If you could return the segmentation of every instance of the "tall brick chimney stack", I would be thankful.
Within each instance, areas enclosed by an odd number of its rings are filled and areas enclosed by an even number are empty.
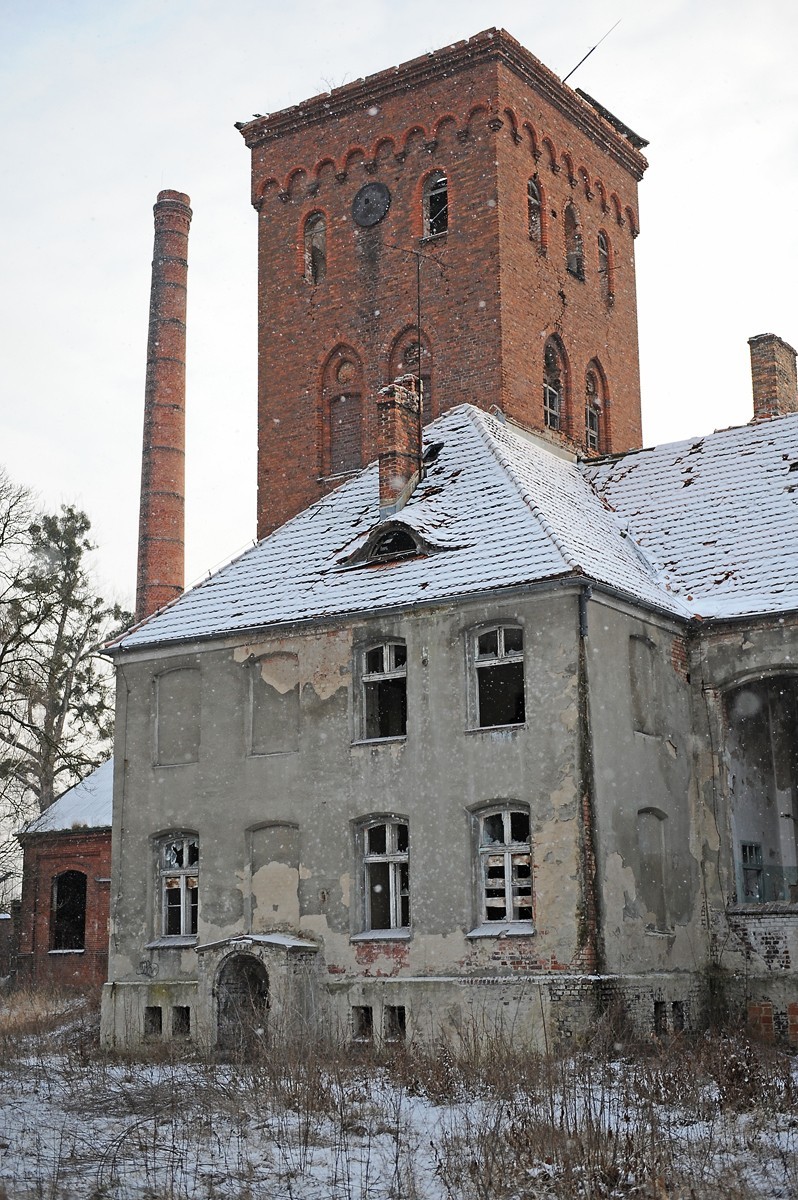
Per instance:
[[[753,392],[754,421],[760,421],[798,411],[798,380],[796,372],[796,351],[776,335],[768,333],[749,338]]]
[[[380,518],[384,519],[401,510],[421,477],[421,450],[422,428],[416,375],[403,375],[379,392],[378,405],[379,495]]]
[[[137,580],[136,617],[140,621],[181,594],[184,588],[185,434],[185,366],[188,233],[192,216],[189,197],[172,189],[159,192],[154,209],[155,226],[146,375]]]

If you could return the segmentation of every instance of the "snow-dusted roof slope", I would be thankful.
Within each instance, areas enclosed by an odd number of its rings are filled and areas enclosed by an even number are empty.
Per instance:
[[[583,473],[622,521],[671,594],[685,600],[695,615],[706,618],[782,612],[798,608],[798,413],[626,455],[594,467],[583,465]]]
[[[554,455],[482,411],[462,405],[446,413],[426,430],[426,444],[443,443],[421,484],[395,520],[417,534],[429,552],[392,562],[364,564],[356,558],[378,526],[378,470],[375,462],[119,641],[122,650],[241,632],[262,627],[435,601],[533,583],[585,577],[642,603],[681,616],[727,616],[798,607],[798,546],[794,537],[798,478],[789,468],[798,458],[798,415],[590,464],[574,464]]]
[[[64,793],[37,818],[28,823],[21,832],[26,835],[73,830],[110,828],[112,821],[113,759],[109,759],[79,783]]]

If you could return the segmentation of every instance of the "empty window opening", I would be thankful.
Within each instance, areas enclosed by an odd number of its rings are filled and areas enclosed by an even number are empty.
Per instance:
[[[601,407],[599,386],[597,377],[594,371],[588,371],[586,377],[585,412],[585,446],[588,451],[596,452],[600,451],[600,425]]]
[[[407,557],[418,554],[418,547],[414,539],[405,529],[393,529],[379,536],[373,545],[369,557],[369,561],[385,561]]]
[[[566,263],[568,272],[579,279],[584,279],[584,260],[582,235],[576,211],[573,205],[569,203],[565,208],[564,219],[564,224],[566,248]]]
[[[425,237],[437,236],[447,231],[448,227],[448,183],[446,175],[441,172],[436,172],[427,179],[424,189],[423,200],[423,229]]]
[[[363,858],[365,879],[365,929],[370,930],[408,928],[410,923],[409,862],[408,824],[396,821],[390,821],[366,826],[363,831],[365,841]]]
[[[649,928],[659,932],[668,931],[668,922],[666,891],[667,866],[666,861],[666,841],[667,819],[665,814],[652,808],[638,810],[637,817],[637,837],[639,874],[638,878],[642,913]]]
[[[610,243],[606,234],[602,230],[598,235],[597,243],[598,255],[598,265],[600,284],[603,299],[610,304],[613,298],[612,261]]]
[[[538,246],[542,247],[542,203],[539,185],[533,177],[528,180],[527,196],[528,216],[528,231],[530,240]]]
[[[144,1038],[148,1040],[160,1039],[162,1036],[162,1010],[161,1006],[146,1006],[144,1010]]]
[[[512,922],[532,920],[532,880],[529,812],[519,809],[504,808],[482,815],[479,822],[479,866],[481,898],[481,922]]]
[[[190,1017],[190,1006],[177,1005],[172,1007],[172,1037],[177,1039],[190,1037],[191,1024]]]
[[[477,724],[480,728],[519,724],[525,722],[524,651],[522,630],[515,626],[501,626],[475,634],[475,657]]]
[[[327,256],[326,223],[323,214],[316,213],[309,216],[305,222],[304,231],[304,260],[305,278],[309,283],[316,284],[326,277],[327,270]]]
[[[160,857],[160,869],[162,892],[162,907],[163,917],[162,932],[164,936],[192,936],[197,934],[198,912],[198,871],[199,859],[198,838],[182,836],[168,839],[161,844]]]
[[[373,1011],[371,1006],[356,1005],[351,1008],[352,1024],[352,1040],[357,1043],[365,1044],[373,1042]]]
[[[81,950],[85,948],[86,903],[87,881],[86,875],[79,871],[69,870],[60,874],[53,879],[51,901],[51,949],[56,951]]]
[[[403,643],[384,643],[367,649],[364,654],[362,679],[363,695],[364,737],[368,740],[405,736],[407,720],[407,670],[406,647]]]
[[[667,1019],[667,1006],[666,1001],[654,1001],[653,1008],[653,1016],[654,1032],[657,1037],[661,1037],[666,1035],[668,1030]]]
[[[543,399],[544,421],[546,428],[554,430],[559,430],[563,428],[564,413],[564,375],[561,358],[554,342],[550,340],[546,345],[544,352],[544,370]]]
[[[728,776],[731,806],[737,898],[743,904],[774,903],[798,903],[798,737],[798,680],[797,676],[783,675],[749,682],[726,696]]]
[[[672,1028],[674,1032],[682,1032],[686,1029],[685,1010],[684,1003],[681,1001],[673,1001],[671,1007]]]
[[[387,1043],[403,1043],[406,1038],[406,1010],[404,1005],[385,1005],[383,1012],[383,1040]]]

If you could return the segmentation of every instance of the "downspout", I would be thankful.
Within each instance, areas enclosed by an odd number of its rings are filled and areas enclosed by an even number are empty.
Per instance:
[[[590,714],[590,695],[587,644],[589,635],[588,604],[592,596],[592,586],[586,585],[579,590],[578,700],[578,767],[580,806],[580,863],[582,890],[581,911],[579,915],[579,952],[583,968],[591,974],[599,974],[603,969],[604,951],[601,927],[600,894],[597,866],[597,844],[595,822],[595,788],[593,742]]]

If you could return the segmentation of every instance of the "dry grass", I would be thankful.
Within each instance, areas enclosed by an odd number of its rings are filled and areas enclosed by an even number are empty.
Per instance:
[[[0,1200],[379,1200],[611,1200],[628,1197],[656,1200],[745,1200],[798,1195],[798,1107],[791,1059],[782,1051],[735,1034],[682,1038],[621,1051],[601,1029],[593,1045],[551,1058],[517,1052],[507,1040],[466,1039],[459,1053],[444,1045],[426,1050],[411,1045],[389,1057],[355,1055],[315,1041],[260,1051],[237,1063],[214,1063],[188,1052],[124,1058],[102,1054],[96,1044],[96,1012],[73,1001],[17,995],[0,1000]]]

